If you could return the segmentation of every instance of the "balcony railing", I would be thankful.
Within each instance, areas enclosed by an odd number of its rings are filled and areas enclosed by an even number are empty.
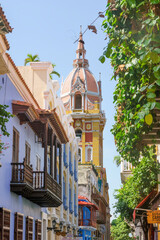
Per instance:
[[[63,205],[65,210],[69,209],[68,208],[67,203],[67,198],[64,194],[63,196]]]
[[[30,185],[31,187],[33,184],[33,172],[32,167],[31,167],[26,164],[25,166],[25,163],[11,163],[12,167],[12,182],[19,183],[26,183]]]
[[[80,219],[79,217],[78,221],[78,225],[81,226],[91,226],[96,228],[96,221],[91,219]]]
[[[52,176],[47,173],[43,171],[33,171],[32,167],[28,166],[25,162],[21,163],[11,163],[12,167],[12,179],[10,184],[11,190],[12,191],[18,194],[43,207],[56,207],[60,206],[62,202],[61,199],[61,187]]]

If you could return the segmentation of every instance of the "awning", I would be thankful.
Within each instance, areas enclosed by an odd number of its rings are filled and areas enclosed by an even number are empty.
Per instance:
[[[136,209],[137,211],[139,207],[140,209],[147,201],[148,200],[152,197],[155,196],[155,191],[153,191],[148,195],[138,204],[134,210],[133,215],[133,219],[135,222],[136,214]]]
[[[151,201],[150,200],[151,208],[152,210],[156,210],[160,204],[160,193],[159,191]]]
[[[78,204],[79,206],[83,206],[81,205],[89,207],[94,207],[97,211],[98,209],[98,207],[93,203],[89,202],[79,201]]]

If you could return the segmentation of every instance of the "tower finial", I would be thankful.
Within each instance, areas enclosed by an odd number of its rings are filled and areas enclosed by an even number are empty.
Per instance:
[[[82,25],[80,25],[80,33],[82,33]]]

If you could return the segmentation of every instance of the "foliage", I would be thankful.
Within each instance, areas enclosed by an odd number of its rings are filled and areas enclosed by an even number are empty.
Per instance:
[[[52,75],[54,74],[57,75],[60,79],[60,74],[56,71],[52,71],[50,74],[50,78],[52,79]],[[53,70],[56,65],[54,64],[52,64]]]
[[[6,124],[13,115],[10,113],[6,111],[6,110],[8,106],[6,105],[1,105],[0,103],[0,127],[2,134],[2,135],[7,136],[9,136],[9,134],[6,127]],[[0,152],[1,154],[2,150],[4,150],[8,148],[8,144],[4,144],[4,143],[0,141]]]
[[[141,158],[141,160],[137,165],[132,171],[132,174],[123,185],[122,189],[116,190],[115,199],[116,197],[117,201],[115,205],[116,211],[116,213],[120,213],[122,217],[126,218],[128,221],[132,221],[133,217],[133,211],[140,201],[142,201],[153,189],[156,186],[157,182],[157,174],[160,173],[160,165],[155,159],[156,156],[154,152],[154,148],[153,146],[151,147],[147,147],[145,148],[146,152],[146,156]]]
[[[127,223],[123,220],[121,216],[117,217],[119,218],[113,220],[111,224],[111,236],[113,240],[132,240],[135,238],[128,236],[131,234],[132,230]]]
[[[40,60],[38,55],[36,54],[37,55],[27,54],[27,58],[25,60],[24,65],[26,66],[28,63],[33,62],[39,62]],[[60,75],[57,71],[53,71],[50,73],[50,77],[52,80],[52,75],[54,74],[58,76],[59,78],[60,76]],[[54,64],[52,64],[53,69],[56,65]]]
[[[160,94],[160,39],[159,31],[160,25],[160,0],[110,0],[111,3],[108,4],[106,12],[106,18],[103,22],[103,28],[109,38],[108,46],[104,49],[103,56],[100,57],[100,61],[104,63],[106,58],[110,58],[114,70],[114,74],[113,78],[117,81],[116,88],[114,94],[114,100],[117,111],[115,117],[115,123],[111,131],[114,135],[118,151],[124,159],[131,162],[135,165],[138,163],[141,153],[143,154],[144,150],[144,146],[139,144],[143,138],[143,134],[149,132],[153,127],[156,121],[155,109],[160,109],[160,104],[159,100]],[[149,126],[145,123],[145,118],[150,112],[153,117],[153,123]]]
[[[28,63],[33,62],[39,62],[40,60],[38,55],[36,54],[37,55],[27,54],[27,57],[24,62],[25,67]]]
[[[120,166],[121,162],[121,157],[119,156],[115,156],[114,159],[115,164],[116,162],[117,167]]]

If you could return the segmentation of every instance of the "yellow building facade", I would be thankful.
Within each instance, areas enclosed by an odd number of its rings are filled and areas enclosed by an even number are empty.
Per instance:
[[[95,232],[93,228],[92,236],[96,239],[109,239],[110,232],[109,228],[110,222],[108,186],[106,172],[105,168],[103,168],[103,131],[105,126],[106,120],[105,115],[101,107],[102,98],[101,91],[101,77],[100,75],[98,83],[89,69],[89,65],[88,61],[85,57],[86,53],[84,46],[84,42],[82,37],[82,33],[80,33],[76,54],[76,58],[73,62],[73,69],[62,84],[61,87],[61,98],[64,104],[66,111],[68,115],[72,116],[73,120],[72,125],[75,129],[76,135],[81,140],[79,141],[78,158],[79,166],[78,171],[79,179],[78,181],[79,189],[78,195],[82,195],[86,197],[95,204],[99,207],[97,221],[97,227]],[[85,168],[83,172],[83,166],[86,167],[86,165],[93,165],[98,173],[97,185],[98,187],[94,191],[94,184],[90,185],[91,189],[90,194],[86,195],[85,193],[87,191],[82,189],[84,184],[80,183],[88,176],[84,174]],[[93,178],[90,171],[90,182]],[[103,221],[99,220],[103,218]]]

